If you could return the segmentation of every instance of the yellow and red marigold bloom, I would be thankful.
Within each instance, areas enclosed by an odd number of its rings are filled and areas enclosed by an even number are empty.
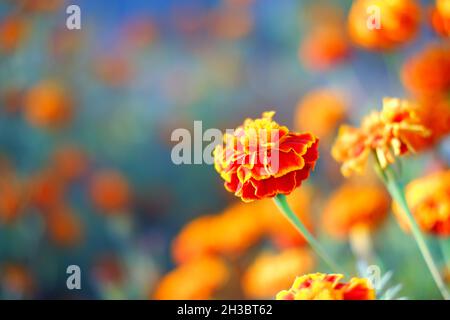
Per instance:
[[[321,139],[329,136],[334,132],[341,121],[345,118],[346,112],[346,104],[343,98],[339,93],[324,89],[321,89],[310,92],[300,99],[298,103],[295,118],[295,125],[296,129],[314,132]]]
[[[432,9],[431,16],[431,23],[434,29],[437,33],[443,37],[450,37],[450,3],[446,0],[436,0],[436,6]]]
[[[368,280],[364,278],[353,278],[348,282],[341,282],[344,276],[339,274],[327,274],[317,273],[297,277],[292,286],[289,290],[283,290],[276,295],[276,300],[374,300],[376,297],[375,291]]]
[[[357,0],[353,2],[348,18],[348,26],[351,39],[358,45],[371,50],[380,50],[393,49],[412,39],[415,35],[418,29],[420,20],[420,8],[416,0]],[[380,11],[380,28],[368,28],[370,14],[376,14],[368,12],[368,8],[378,8]]]
[[[430,133],[428,129],[421,125],[420,120],[414,110],[413,106],[407,101],[394,98],[385,98],[383,101],[383,108],[381,112],[374,111],[363,119],[360,129],[344,125],[340,128],[338,136],[332,148],[332,155],[335,160],[342,163],[341,171],[344,176],[348,176],[354,173],[362,173],[364,170],[369,157],[372,152],[376,153],[381,166],[384,168],[389,164],[395,162],[395,157],[403,155],[409,152],[416,151],[412,143],[413,136],[428,136]]]
[[[446,237],[450,236],[450,170],[437,172],[432,174],[415,180],[408,184],[405,189],[405,193],[408,205],[417,222],[422,230],[427,233],[442,237]],[[401,226],[404,230],[409,231],[409,225],[408,220],[404,213],[400,208],[397,203],[393,203],[393,210]]]
[[[372,185],[362,185],[354,183],[348,183],[339,188],[331,197],[326,204],[322,217],[323,226],[328,233],[334,237],[339,238],[347,238],[356,228],[364,228],[368,230],[376,229],[385,219],[388,213],[390,205],[390,199],[383,188]]]
[[[229,277],[229,271],[227,266],[220,258],[214,257],[209,257],[205,256],[182,265],[170,272],[162,278],[151,297],[158,300],[167,300],[177,299],[188,300],[199,300],[212,298],[216,292],[222,288],[226,283]]]
[[[215,168],[225,181],[225,188],[239,197],[245,202],[249,202],[260,199],[273,197],[279,194],[289,195],[295,188],[300,186],[303,180],[307,179],[311,170],[313,170],[318,157],[318,138],[309,133],[299,133],[291,132],[286,126],[281,126],[272,119],[274,112],[264,112],[261,119],[246,119],[243,124],[232,132],[224,135],[224,146],[219,144],[214,151]]]
[[[425,48],[425,49],[408,59],[402,68],[401,76],[403,84],[410,92],[419,97],[442,96],[447,94],[450,90],[450,46],[433,44]]]
[[[264,252],[258,256],[248,268],[242,279],[242,287],[247,298],[254,299],[261,299],[273,297],[276,293],[290,285],[291,281],[296,275],[311,272],[314,267],[315,263],[313,255],[309,249],[301,248],[289,248],[277,254],[273,253]]]

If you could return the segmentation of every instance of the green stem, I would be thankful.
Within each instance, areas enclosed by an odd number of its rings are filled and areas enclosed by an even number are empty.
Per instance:
[[[446,300],[450,300],[450,296],[446,288],[435,262],[427,245],[424,237],[407,204],[405,196],[398,183],[394,173],[390,167],[384,168],[384,171],[386,180],[384,181],[388,190],[392,197],[399,205],[407,218],[413,235],[421,253],[434,280],[444,299]]]
[[[292,210],[286,200],[286,196],[282,195],[277,195],[274,199],[277,206],[284,215],[289,221],[297,230],[307,241],[313,249],[323,260],[330,268],[334,273],[343,273],[337,270],[342,270],[337,265],[327,254],[323,248],[317,240],[313,236],[304,225],[297,216]]]

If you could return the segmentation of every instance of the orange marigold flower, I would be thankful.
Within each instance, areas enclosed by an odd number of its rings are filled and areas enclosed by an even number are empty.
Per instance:
[[[21,298],[28,297],[32,292],[34,288],[34,280],[32,275],[29,269],[22,264],[12,263],[6,263],[0,267],[0,282],[2,286],[3,291],[9,293],[16,299],[19,297]]]
[[[337,238],[345,238],[350,236],[351,232],[358,228],[375,229],[384,221],[388,213],[390,205],[390,198],[383,188],[372,185],[362,185],[354,183],[347,183],[342,186],[335,192],[331,196],[325,206],[322,218],[323,225],[326,231],[331,235]]]
[[[321,139],[328,136],[334,132],[338,125],[346,116],[346,104],[342,96],[339,94],[330,90],[325,89],[321,89],[310,92],[300,99],[298,103],[295,118],[295,125],[296,129],[314,132]]]
[[[401,75],[402,81],[405,87],[416,96],[439,96],[446,95],[450,90],[450,46],[433,44],[427,47],[407,60],[405,64],[403,65]]]
[[[450,236],[450,170],[447,170],[434,173],[415,180],[408,184],[405,189],[405,193],[408,205],[418,224],[423,231],[437,236],[444,237]],[[409,231],[409,225],[408,220],[403,212],[400,208],[397,203],[393,203],[393,210],[401,226],[404,230]]]
[[[431,16],[431,23],[435,31],[440,35],[444,37],[450,37],[450,3],[446,0],[436,0],[436,6],[432,9]]]
[[[180,266],[163,277],[157,286],[152,296],[155,299],[161,300],[172,299],[192,300],[207,299],[213,298],[214,294],[225,285],[229,277],[229,271],[227,265],[220,259],[216,257],[207,257],[205,256],[187,263]]]
[[[318,138],[309,133],[299,133],[291,132],[286,126],[281,126],[272,119],[274,112],[265,112],[259,120],[246,119],[243,124],[232,132],[224,135],[225,146],[217,145],[214,151],[215,168],[225,181],[225,188],[239,197],[245,202],[249,202],[259,199],[274,197],[279,194],[289,195],[295,188],[300,186],[303,180],[307,179],[318,158]]]
[[[76,214],[72,212],[72,210],[64,205],[58,205],[45,213],[45,216],[47,224],[47,228],[50,239],[58,245],[66,247],[75,245],[80,242],[82,235],[82,227],[81,222]]]
[[[194,259],[200,256],[212,254],[219,254],[229,256],[238,256],[261,239],[264,231],[263,226],[263,222],[258,217],[258,210],[253,210],[257,208],[247,206],[242,203],[237,203],[226,209],[223,213],[215,215],[206,215],[195,219],[186,225],[175,239],[173,243],[172,250],[175,261],[179,263]]]
[[[51,162],[54,169],[57,174],[64,179],[69,181],[77,178],[81,176],[86,170],[88,165],[87,161],[87,157],[85,153],[80,149],[74,146],[67,145],[57,149],[52,156]]]
[[[27,194],[26,189],[23,183],[16,175],[16,174],[7,161],[0,160],[0,176],[2,177],[0,180],[0,223],[9,223],[17,219],[24,210]]]
[[[242,287],[247,298],[256,299],[268,298],[272,297],[278,292],[289,285],[294,277],[298,274],[308,273],[313,269],[315,262],[313,255],[308,249],[302,248],[291,248],[283,251],[277,254],[268,252],[264,252],[258,256],[248,268],[242,279]]]
[[[37,174],[33,177],[31,179],[29,187],[30,197],[30,203],[42,211],[46,212],[51,209],[62,203],[66,189],[66,185],[62,179],[51,170],[47,169]]]
[[[42,81],[34,86],[27,92],[24,103],[25,107],[25,117],[31,124],[37,127],[50,128],[58,128],[67,124],[72,119],[72,109],[73,103],[65,88],[57,82],[51,81]]]
[[[341,282],[344,276],[339,274],[329,274],[315,273],[297,277],[292,286],[289,290],[283,290],[276,295],[276,300],[374,300],[376,297],[375,291],[368,280],[364,278],[353,278],[348,282]]]
[[[127,209],[131,200],[131,188],[127,180],[120,172],[112,170],[103,170],[96,173],[93,177],[90,184],[90,194],[93,204],[98,210],[108,214],[115,214],[120,213]]]
[[[380,50],[393,49],[412,39],[415,35],[418,29],[420,20],[420,8],[416,0],[357,0],[353,2],[348,18],[348,26],[350,36],[355,43],[365,48],[372,50]],[[380,11],[380,29],[375,28],[377,22],[373,20],[374,28],[368,28],[368,20],[370,16],[367,10],[370,8],[378,8]]]
[[[22,42],[26,35],[28,31],[28,24],[25,19],[19,16],[12,15],[7,17],[2,21],[0,21],[0,51],[4,51],[9,53],[17,49]]]
[[[346,60],[350,55],[350,45],[346,37],[346,33],[339,25],[329,24],[316,26],[310,33],[308,33],[300,45],[298,54],[300,60],[308,69],[320,71],[329,69],[337,64]]]
[[[348,176],[355,172],[360,173],[364,171],[369,156],[371,152],[375,152],[380,162],[380,165],[384,168],[389,164],[395,162],[395,157],[411,152],[415,151],[412,141],[412,137],[417,136],[427,136],[430,134],[429,130],[420,124],[420,120],[415,112],[411,104],[407,101],[394,98],[385,98],[383,101],[383,108],[381,112],[374,111],[363,119],[360,129],[344,125],[340,128],[338,136],[332,148],[332,155],[335,160],[342,163],[341,171],[344,176]]]

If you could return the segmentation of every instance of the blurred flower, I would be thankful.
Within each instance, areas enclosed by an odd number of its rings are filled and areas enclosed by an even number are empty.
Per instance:
[[[12,114],[17,112],[21,109],[23,102],[23,91],[17,87],[13,86],[11,86],[1,91],[0,96],[0,103],[3,107],[6,112]]]
[[[277,300],[373,300],[376,298],[375,291],[371,286],[368,280],[364,278],[353,278],[348,282],[340,282],[344,276],[337,274],[327,274],[317,273],[297,277],[292,286],[289,290],[284,290],[278,293],[276,297]]]
[[[127,180],[120,172],[112,170],[103,170],[95,173],[90,184],[90,196],[94,205],[98,210],[107,214],[115,214],[120,213],[127,209],[130,204],[131,198],[131,188]]]
[[[255,120],[246,119],[243,125],[234,130],[233,134],[225,133],[223,140],[226,146],[217,145],[214,152],[215,169],[225,181],[225,188],[239,197],[245,202],[250,202],[258,199],[274,197],[279,194],[289,195],[293,190],[301,185],[302,181],[308,178],[310,170],[314,169],[315,163],[318,158],[318,139],[310,133],[301,133],[290,132],[288,128],[280,125],[271,119],[275,112],[264,112],[261,118]]]
[[[390,198],[383,188],[372,185],[364,185],[353,183],[346,183],[333,193],[326,203],[322,217],[322,224],[327,232],[334,237],[341,238],[347,238],[354,229],[363,228],[371,230],[376,229],[385,219],[389,211],[390,203]]]
[[[8,296],[14,299],[21,298],[25,298],[29,296],[32,292],[34,288],[34,281],[32,276],[29,270],[24,266],[20,264],[14,263],[6,263],[0,267],[0,279],[1,289],[7,292]]]
[[[427,47],[407,60],[403,66],[401,74],[402,81],[405,87],[416,96],[440,96],[448,94],[450,91],[450,46],[433,44]]]
[[[300,45],[299,50],[299,56],[300,60],[308,69],[320,71],[326,70],[347,59],[350,54],[350,46],[346,36],[345,30],[339,25],[328,23],[324,23],[313,28],[312,31],[308,33]]]
[[[82,235],[82,227],[81,222],[76,214],[69,208],[65,205],[58,205],[46,212],[44,216],[46,220],[48,233],[51,240],[58,245],[65,247],[73,246],[79,243],[81,239]]]
[[[66,181],[70,181],[74,179],[79,178],[87,169],[88,165],[88,161],[87,156],[82,150],[74,146],[66,145],[57,149],[52,156],[51,162],[51,166],[58,176],[62,178]]]
[[[64,2],[63,0],[47,0],[43,1],[35,0],[20,0],[23,9],[30,12],[39,13],[48,13],[53,12],[60,8],[61,6]]]
[[[15,50],[19,47],[26,36],[28,29],[28,24],[25,18],[19,17],[21,16],[12,15],[4,18],[0,23],[0,52],[3,51],[9,53]]]
[[[173,243],[172,250],[175,261],[179,263],[194,259],[200,256],[212,254],[220,254],[230,256],[238,256],[261,239],[264,230],[262,222],[258,217],[258,213],[253,205],[247,206],[246,204],[238,203],[227,208],[223,213],[216,215],[208,215],[197,218],[188,223],[181,231],[175,239]]]
[[[296,129],[313,132],[322,139],[329,136],[334,133],[338,125],[346,116],[346,104],[342,96],[337,93],[327,89],[320,89],[308,93],[298,101],[295,117],[295,125]]]
[[[414,180],[406,186],[405,193],[408,205],[417,222],[422,230],[427,233],[442,237],[446,237],[450,236],[450,170],[437,172],[421,178]],[[409,230],[409,223],[403,212],[397,203],[393,203],[393,210],[402,228],[407,231]]]
[[[420,8],[418,4],[415,0],[357,0],[353,2],[348,18],[348,26],[350,36],[355,43],[367,49],[374,50],[380,50],[393,49],[412,39],[415,35],[419,27],[420,17]],[[367,13],[369,8],[378,8],[380,13],[380,28],[369,28],[368,25],[371,12]]]
[[[360,173],[364,171],[369,156],[371,152],[375,152],[380,162],[381,167],[384,168],[390,163],[395,163],[395,157],[415,150],[411,140],[413,136],[428,136],[430,133],[427,128],[421,125],[416,113],[410,103],[407,101],[394,98],[383,98],[383,108],[381,112],[374,111],[363,119],[360,129],[344,125],[340,128],[337,138],[332,149],[332,155],[335,160],[342,163],[341,171],[344,176],[348,176],[355,172]]]
[[[276,245],[281,248],[296,247],[307,244],[306,240],[285,217],[281,215],[273,202],[268,199],[265,199],[255,203],[260,204],[256,209],[251,208],[247,209],[256,211],[258,216],[254,219],[261,219],[264,225],[264,233],[269,236]],[[310,232],[314,228],[311,219],[311,204],[312,190],[307,186],[293,191],[287,200],[293,211]]]
[[[38,83],[29,90],[26,94],[24,103],[25,109],[25,116],[29,123],[37,127],[44,128],[58,128],[64,126],[71,120],[73,111],[73,104],[71,98],[68,94],[67,90],[58,82],[49,80],[45,80]]]
[[[431,17],[431,23],[435,31],[440,35],[444,37],[450,37],[450,6],[448,0],[436,0],[436,7],[432,8]]]
[[[289,285],[294,277],[298,274],[308,273],[313,269],[315,262],[312,254],[309,249],[297,248],[291,248],[276,254],[268,252],[264,252],[258,256],[248,268],[242,279],[242,286],[247,298],[254,299],[261,299],[273,297],[278,292]]]
[[[42,212],[46,212],[51,209],[63,202],[64,196],[66,190],[66,186],[64,182],[54,171],[49,169],[46,169],[39,172],[33,177],[29,180],[30,204],[36,207],[42,211]]]
[[[253,28],[253,18],[250,12],[244,7],[225,6],[211,13],[207,20],[210,29],[215,36],[222,38],[229,39],[233,40],[242,38],[246,36],[250,33]]]
[[[435,98],[431,99],[427,98],[415,104],[415,112],[420,120],[421,125],[429,129],[430,135],[426,136],[422,136],[414,134],[407,134],[409,140],[414,147],[415,151],[421,151],[433,147],[444,137],[450,133],[450,100],[443,98]]]
[[[110,56],[102,56],[96,59],[93,69],[96,77],[106,85],[114,87],[118,87],[126,85],[132,77],[133,72],[129,61],[124,58],[119,56],[112,55]]]
[[[125,267],[119,257],[113,254],[108,254],[96,259],[93,269],[94,277],[103,285],[117,285],[123,282],[126,278],[126,274]]]
[[[6,161],[0,161],[0,177],[1,175],[0,184],[0,223],[10,223],[13,221],[23,212],[27,196],[26,188],[22,181],[17,176],[12,167]]]
[[[229,276],[229,271],[227,267],[221,259],[214,257],[205,257],[194,260],[180,266],[163,277],[155,290],[153,295],[154,299],[162,300],[171,299],[193,300],[202,299],[210,299],[214,297],[214,293],[226,284]]]

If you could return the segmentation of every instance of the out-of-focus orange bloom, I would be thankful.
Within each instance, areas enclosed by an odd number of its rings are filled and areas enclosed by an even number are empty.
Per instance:
[[[450,100],[443,98],[434,98],[432,99],[424,99],[416,104],[415,111],[423,126],[429,129],[430,135],[426,136],[412,135],[409,138],[416,152],[431,148],[443,138],[450,133]]]
[[[420,8],[416,0],[357,0],[353,2],[348,18],[348,27],[350,36],[355,43],[367,49],[376,50],[394,49],[412,39],[415,35],[419,27],[420,17]],[[376,21],[369,21],[372,15],[376,16],[375,12],[367,11],[371,8],[379,9],[380,15],[380,28],[369,28],[369,25],[376,26]]]
[[[446,95],[450,90],[450,46],[433,44],[408,59],[402,68],[401,77],[405,87],[416,96],[439,96]]]
[[[35,206],[44,212],[46,212],[51,209],[60,204],[63,200],[65,192],[65,184],[62,179],[51,170],[44,170],[40,172],[35,176],[31,178],[29,189],[30,195],[30,204]]]
[[[350,46],[345,31],[338,25],[325,23],[325,24],[314,27],[312,31],[308,33],[300,45],[298,55],[299,53],[299,58],[303,65],[307,67],[308,69],[321,71],[326,70],[347,59],[350,55]]]
[[[330,136],[336,129],[338,125],[346,116],[346,104],[342,96],[339,94],[330,90],[324,89],[320,89],[308,93],[298,101],[295,118],[295,125],[296,129],[312,132],[314,132],[318,137],[323,138]]]
[[[2,176],[0,183],[0,222],[5,223],[9,223],[15,220],[19,216],[23,209],[25,205],[26,197],[26,191],[23,184],[15,177],[8,177]]]
[[[64,205],[60,205],[53,208],[47,212],[45,216],[47,224],[47,228],[49,235],[50,239],[58,245],[66,247],[75,245],[79,243],[81,239],[82,235],[82,227],[81,222],[78,217],[71,209]]]
[[[434,173],[424,177],[414,180],[405,187],[405,192],[408,205],[421,229],[425,232],[442,237],[446,237],[450,236],[450,170],[447,170]],[[401,226],[404,230],[409,231],[409,224],[406,216],[397,203],[393,203],[393,210]]]
[[[440,35],[444,37],[450,37],[450,6],[448,0],[436,0],[436,7],[432,8],[431,15],[431,23],[435,31]]]
[[[43,1],[35,0],[21,0],[21,5],[24,10],[35,13],[48,13],[56,11],[65,2],[62,0],[47,0]]]
[[[369,156],[372,152],[376,153],[382,169],[389,164],[395,162],[395,157],[411,152],[415,151],[412,141],[413,136],[427,136],[430,134],[429,130],[420,124],[420,120],[414,110],[414,107],[407,101],[394,98],[385,98],[383,101],[383,108],[381,112],[374,111],[363,119],[360,129],[344,125],[340,128],[338,136],[332,148],[332,155],[335,160],[342,163],[341,171],[344,176],[348,176],[355,172],[360,173],[364,171]]]
[[[264,225],[264,233],[269,236],[274,243],[279,247],[283,248],[296,247],[306,244],[306,240],[284,216],[280,214],[278,209],[272,201],[265,199],[257,203],[261,203],[257,208],[253,209],[249,208],[248,210],[255,210],[259,216],[254,219],[260,219]],[[310,214],[311,210],[310,206],[312,194],[312,190],[307,187],[302,187],[302,188],[294,190],[287,200],[289,205],[308,230],[312,231],[313,227]]]
[[[228,7],[226,6],[214,12],[208,17],[208,23],[209,27],[213,34],[219,37],[233,40],[242,38],[246,36],[250,33],[253,28],[253,18],[250,12],[244,8],[238,7]]]
[[[66,89],[58,82],[49,80],[45,80],[38,83],[26,93],[24,104],[25,108],[25,116],[29,123],[37,127],[48,128],[58,128],[64,126],[71,120],[73,112],[73,102]]]
[[[82,150],[74,146],[63,146],[55,151],[53,155],[51,160],[52,168],[55,170],[56,174],[65,180],[69,181],[75,179],[79,177],[86,171],[88,164],[87,156]]]
[[[131,198],[131,189],[127,180],[120,172],[112,170],[104,170],[96,173],[93,177],[90,186],[90,195],[94,205],[99,210],[108,214],[115,214],[120,213],[127,209],[130,204]]]
[[[261,119],[246,119],[243,125],[234,130],[233,134],[227,133],[223,137],[224,146],[220,144],[216,146],[214,153],[215,169],[225,181],[225,188],[239,197],[245,202],[249,202],[259,199],[270,198],[280,194],[288,195],[296,188],[300,186],[303,180],[307,179],[311,170],[313,170],[318,157],[318,138],[309,133],[299,133],[291,132],[286,126],[281,126],[272,119],[274,112],[264,112]]]
[[[311,272],[315,264],[312,253],[308,249],[300,248],[292,248],[285,250],[278,254],[265,252],[259,255],[248,268],[242,279],[242,287],[247,298],[254,299],[268,298],[272,297],[278,292],[284,288],[288,287],[292,280],[296,275]]]
[[[225,285],[229,275],[229,271],[227,266],[221,259],[214,257],[204,257],[194,260],[180,266],[163,277],[152,296],[155,299],[161,300],[172,299],[194,300],[201,299],[209,299],[214,297],[214,293]]]
[[[331,195],[330,199],[326,203],[322,217],[322,223],[326,231],[331,235],[338,238],[348,238],[352,231],[358,228],[364,228],[372,230],[378,227],[386,219],[390,205],[390,199],[383,188],[372,185],[362,185],[350,182],[342,186]]]
[[[2,289],[12,295],[13,298],[22,298],[26,297],[31,294],[31,293],[34,288],[34,281],[32,276],[30,272],[27,268],[20,264],[14,263],[7,263],[0,267],[0,282],[2,286]]]
[[[188,223],[174,240],[172,249],[174,260],[179,263],[194,259],[200,256],[210,254],[220,254],[234,257],[240,255],[247,249],[261,239],[264,231],[263,221],[258,216],[258,211],[256,206],[238,203],[227,208],[222,214],[202,216]]]
[[[0,51],[4,51],[9,53],[17,49],[24,39],[28,31],[28,25],[27,21],[23,18],[19,16],[10,16],[1,21],[0,22]]]
[[[94,63],[95,65],[93,70],[97,78],[105,84],[109,86],[118,87],[122,86],[128,83],[132,76],[133,72],[130,64],[124,57],[114,56],[103,56],[98,58]]]
[[[276,297],[277,300],[374,300],[376,297],[375,291],[367,279],[363,278],[353,278],[348,282],[341,282],[344,276],[339,274],[327,274],[317,273],[297,277],[292,286],[289,290],[284,290],[278,293]]]
[[[112,255],[105,255],[96,260],[93,270],[96,279],[103,284],[119,284],[125,280],[126,276],[125,272],[125,268],[118,256]]]

